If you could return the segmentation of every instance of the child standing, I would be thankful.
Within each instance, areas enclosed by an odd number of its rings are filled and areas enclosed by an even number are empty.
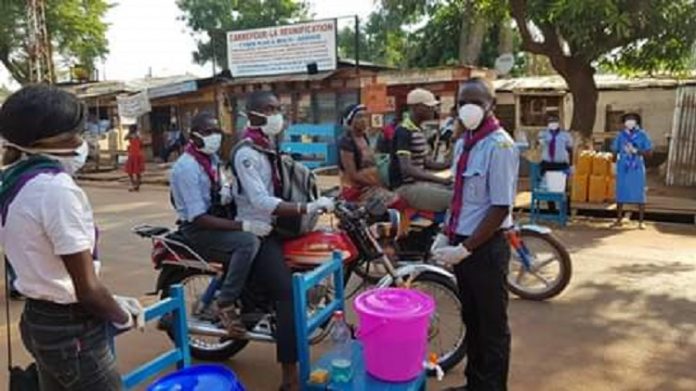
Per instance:
[[[129,192],[139,191],[141,181],[141,176],[145,169],[145,165],[144,156],[142,152],[142,141],[138,130],[137,125],[131,125],[125,139],[129,141],[127,161],[125,167],[125,172],[129,175],[130,183]]]

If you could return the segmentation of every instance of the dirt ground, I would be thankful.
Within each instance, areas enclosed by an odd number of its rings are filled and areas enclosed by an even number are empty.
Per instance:
[[[556,233],[572,253],[574,273],[570,286],[561,296],[544,303],[528,302],[512,298],[509,311],[513,340],[509,386],[511,390],[696,390],[696,246],[696,226],[651,225],[644,232],[631,227],[619,230],[608,230],[609,221],[584,220]],[[164,188],[147,187],[140,193],[127,193],[125,186],[101,185],[87,187],[102,234],[101,251],[104,264],[103,276],[110,289],[120,294],[139,296],[153,289],[156,275],[149,261],[149,243],[131,234],[128,229],[139,223],[172,225],[174,218],[169,205],[168,194]],[[226,363],[238,374],[249,390],[276,390],[280,372],[274,364],[274,346],[251,343],[244,351]],[[119,367],[124,372],[166,350],[171,345],[163,334],[150,327],[143,333],[131,332],[117,339]],[[17,361],[26,364],[29,360],[21,345],[16,325],[22,302],[12,302],[11,337]],[[428,388],[434,390],[463,382],[462,366],[451,372],[442,383],[431,381]],[[9,328],[2,326],[0,366],[5,367],[6,336]],[[0,384],[7,384],[6,371],[0,371]]]

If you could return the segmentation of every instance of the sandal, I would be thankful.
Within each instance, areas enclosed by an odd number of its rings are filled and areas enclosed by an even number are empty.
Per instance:
[[[237,308],[234,304],[227,305],[218,307],[218,315],[230,338],[235,339],[243,339],[247,338],[247,331],[238,313]]]

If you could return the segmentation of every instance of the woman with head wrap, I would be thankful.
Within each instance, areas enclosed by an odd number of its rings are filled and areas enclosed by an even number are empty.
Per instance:
[[[342,118],[342,124],[345,130],[338,142],[340,156],[339,163],[342,192],[342,197],[348,201],[365,202],[371,199],[378,199],[388,205],[394,203],[398,197],[384,188],[377,169],[375,156],[370,146],[366,132],[368,128],[368,121],[366,107],[360,104],[355,104],[347,107]]]

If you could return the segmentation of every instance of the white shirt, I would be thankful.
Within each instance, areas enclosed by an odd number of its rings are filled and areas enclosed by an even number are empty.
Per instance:
[[[234,192],[237,209],[237,221],[256,221],[273,224],[273,213],[282,200],[274,195],[272,167],[269,158],[265,155],[249,146],[243,146],[235,153],[234,166],[236,175],[241,185],[241,189],[236,188]],[[237,187],[237,183],[233,180],[233,186]]]
[[[95,243],[95,230],[92,210],[86,195],[66,173],[55,174],[40,174],[27,183],[20,191],[9,207],[6,224],[0,228],[0,242],[17,275],[14,287],[26,297],[64,304],[69,304],[77,302],[74,285],[60,256],[93,250]]]

